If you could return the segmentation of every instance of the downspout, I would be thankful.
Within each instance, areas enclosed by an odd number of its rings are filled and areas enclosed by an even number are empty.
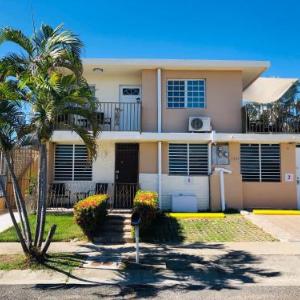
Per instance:
[[[159,67],[157,70],[157,132],[161,134],[162,124],[162,104],[161,89],[162,91],[161,84],[161,70]],[[158,188],[159,206],[160,211],[162,208],[162,198],[161,200],[162,194],[162,143],[160,140],[158,143],[158,154],[157,152],[158,158]]]

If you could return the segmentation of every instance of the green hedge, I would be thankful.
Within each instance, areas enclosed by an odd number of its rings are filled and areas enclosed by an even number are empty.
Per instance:
[[[89,240],[92,240],[95,235],[105,220],[107,213],[107,204],[109,196],[105,194],[99,195],[94,195],[82,200],[75,204],[74,209],[74,216],[76,223],[80,226],[82,230]]]
[[[141,222],[140,229],[141,233],[149,229],[155,219],[157,218],[158,214],[158,195],[156,192],[139,190],[136,194],[136,195],[133,202],[134,211],[138,212],[140,214],[141,218]]]

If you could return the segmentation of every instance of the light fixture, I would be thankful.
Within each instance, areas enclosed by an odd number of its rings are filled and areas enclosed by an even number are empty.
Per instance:
[[[104,71],[103,68],[95,67],[94,69],[93,67],[93,72],[99,72],[97,73],[102,72]]]

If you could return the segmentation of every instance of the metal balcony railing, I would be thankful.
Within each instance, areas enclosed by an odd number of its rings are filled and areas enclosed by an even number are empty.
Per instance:
[[[104,131],[141,131],[141,102],[134,103],[130,102],[99,102],[97,110],[97,121],[101,130]],[[86,118],[76,115],[70,115],[66,114],[58,117],[57,119],[55,128],[59,130],[60,129],[65,129],[65,125],[69,125],[73,124],[87,129],[91,129],[91,126],[89,122]]]
[[[243,132],[248,133],[300,133],[300,112],[296,105],[291,105],[259,104],[246,104],[242,109],[242,114]]]

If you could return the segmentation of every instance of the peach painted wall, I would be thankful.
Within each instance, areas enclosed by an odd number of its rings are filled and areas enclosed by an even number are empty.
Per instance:
[[[242,73],[239,71],[186,71],[164,70],[162,72],[162,126],[164,132],[187,132],[188,128],[188,120],[189,116],[206,116],[211,117],[213,129],[219,132],[233,132],[237,133],[242,131],[241,114],[242,88]],[[206,109],[187,109],[189,108],[171,109],[167,109],[167,79],[206,79],[206,99],[207,105]]]
[[[241,209],[243,205],[243,200],[242,179],[240,173],[240,164],[239,160],[240,154],[240,143],[229,143],[229,165],[224,165],[212,166],[215,167],[223,167],[232,171],[232,174],[225,174],[224,179],[226,204],[227,208]],[[216,211],[221,210],[220,195],[220,183],[219,174],[215,173],[210,177],[210,202],[211,210]]]
[[[296,182],[285,182],[285,173],[293,173],[295,178],[296,167],[295,154],[295,145],[291,144],[281,144],[280,148],[281,154],[281,182],[274,183],[266,182],[242,182],[242,178],[240,174],[240,143],[229,143],[230,166],[222,166],[231,170],[232,174],[225,175],[225,191],[226,203],[228,208],[234,208],[238,209],[245,208],[297,208],[297,199]],[[220,199],[219,174],[213,174],[210,178],[210,192],[211,210],[220,210]]]
[[[284,209],[291,208],[297,208],[297,195],[295,173],[296,175],[296,155],[295,150],[296,148],[294,144],[281,144],[280,150],[281,154],[281,182],[275,183],[266,182],[264,183],[247,182],[243,182],[243,204],[244,208],[280,208]],[[290,173],[294,174],[294,182],[285,182],[285,173]]]
[[[156,70],[143,70],[142,73],[142,131],[149,132],[157,132],[157,83]]]
[[[153,142],[148,142],[150,143],[140,143],[139,146],[139,172],[142,173],[157,173],[157,151],[158,153],[157,146],[158,148],[157,143]]]

